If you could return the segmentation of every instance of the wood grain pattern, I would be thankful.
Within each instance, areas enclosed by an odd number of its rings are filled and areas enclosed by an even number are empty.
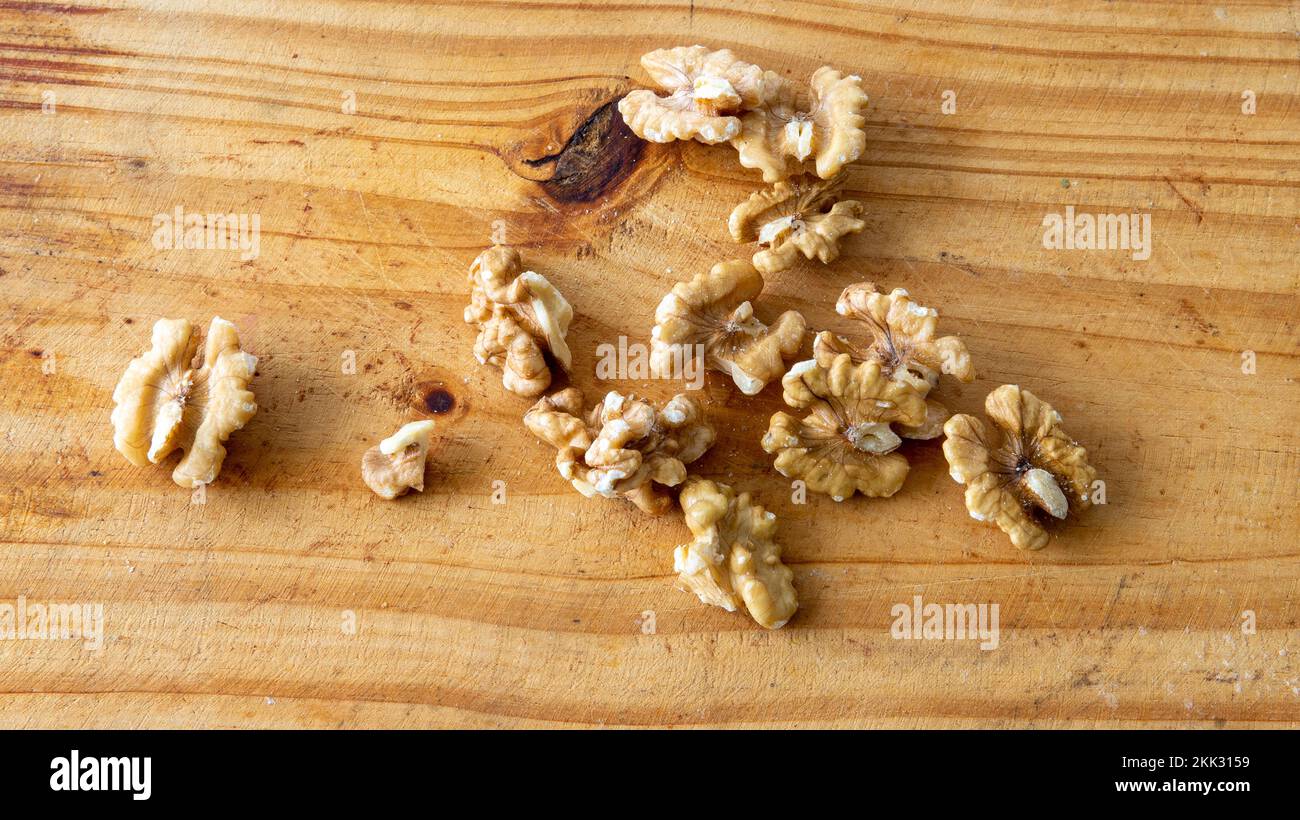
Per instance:
[[[95,653],[72,641],[0,641],[0,726],[943,726],[1292,725],[1300,721],[1298,346],[1300,218],[1300,13],[1294,3],[705,2],[114,2],[0,3],[0,600],[102,602],[107,642]],[[760,183],[724,148],[625,145],[601,108],[641,81],[637,57],[653,47],[705,42],[798,78],[826,62],[862,75],[872,99],[866,155],[850,169],[849,189],[867,205],[869,226],[830,268],[802,266],[770,279],[766,309],[799,308],[815,329],[840,327],[832,305],[842,286],[863,279],[907,288],[969,343],[981,380],[943,387],[952,407],[972,413],[993,385],[1016,382],[1054,402],[1107,481],[1108,503],[1061,530],[1044,552],[1027,554],[967,517],[936,442],[911,447],[912,475],[892,500],[795,504],[758,443],[780,389],[747,399],[712,373],[705,388],[721,437],[699,471],[756,493],[777,513],[803,607],[789,628],[770,634],[672,588],[671,547],[688,536],[682,523],[580,498],[555,474],[550,453],[519,424],[526,406],[472,359],[465,268],[497,227],[575,303],[573,383],[592,393],[615,386],[663,399],[677,384],[597,383],[593,350],[600,341],[647,338],[654,306],[672,283],[744,250],[728,241],[725,214]],[[205,323],[215,312],[234,321],[261,362],[255,388],[262,410],[232,442],[223,474],[199,506],[160,469],[135,469],[113,450],[108,419],[113,383],[162,315]],[[358,479],[360,453],[404,421],[429,415],[425,396],[441,387],[455,398],[439,419],[427,492],[392,504],[376,499]],[[917,594],[935,602],[998,603],[1002,645],[891,639],[891,607]],[[1151,213],[1154,253],[1045,251],[1041,219],[1069,205],[1088,212]],[[153,216],[175,209],[259,214],[261,254],[153,248]],[[507,504],[491,503],[492,481],[506,481]],[[1242,114],[1242,91],[1254,91],[1258,113]],[[956,92],[957,113],[940,113],[944,91]],[[1255,612],[1259,631],[1243,634],[1242,611]],[[637,618],[655,612],[656,633],[643,634]],[[342,373],[344,351],[356,351],[357,373]]]

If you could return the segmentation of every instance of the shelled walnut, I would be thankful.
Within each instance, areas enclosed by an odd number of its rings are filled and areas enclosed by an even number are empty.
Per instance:
[[[813,73],[808,95],[799,86],[772,72],[765,72],[760,86],[764,94],[763,103],[742,116],[740,133],[731,140],[743,167],[762,170],[764,182],[776,182],[789,177],[793,169],[802,169],[811,158],[816,175],[824,179],[834,178],[847,165],[860,157],[866,143],[864,127],[868,98],[861,86],[861,78],[855,75],[846,76],[827,65]]]
[[[761,103],[765,95],[763,71],[756,66],[737,59],[729,49],[712,50],[700,45],[656,50],[643,56],[640,63],[656,85],[669,94],[665,97],[644,89],[630,92],[619,103],[619,110],[629,128],[642,139],[659,143],[693,139],[708,144],[726,142],[740,133],[741,123],[736,115]]]
[[[827,331],[820,332],[813,341],[814,359],[826,366],[840,354],[848,353],[855,362],[874,361],[880,364],[883,373],[890,378],[907,382],[928,399],[926,419],[921,425],[913,427],[899,426],[899,433],[907,438],[928,439],[937,437],[950,414],[944,405],[928,395],[938,384],[940,372],[967,384],[975,379],[975,371],[965,344],[955,336],[937,337],[938,311],[916,304],[905,289],[898,288],[887,294],[879,292],[874,284],[866,282],[847,286],[837,300],[836,309],[840,315],[860,320],[870,333],[870,340],[851,340]]]
[[[698,274],[689,281],[678,283],[657,307],[652,337],[652,366],[659,372],[670,372],[674,364],[692,355],[702,345],[705,367],[728,374],[743,394],[753,395],[785,371],[785,360],[796,356],[802,344],[807,323],[796,310],[782,313],[770,327],[755,317],[751,301],[757,298],[764,286],[763,279],[749,262],[740,259],[716,264],[709,272]]]
[[[715,431],[704,418],[703,409],[694,398],[680,393],[659,410],[647,402],[612,391],[584,416],[582,391],[571,387],[540,399],[524,416],[525,426],[539,438],[557,448],[556,467],[583,496],[625,497],[643,511],[656,515],[665,513],[673,500],[655,485],[669,487],[681,484],[687,477],[686,465],[701,457],[715,441]]]
[[[1087,452],[1061,428],[1062,417],[1050,405],[1016,385],[1002,385],[986,396],[985,411],[993,426],[966,414],[953,415],[944,426],[946,437],[943,447],[953,480],[966,486],[965,503],[972,518],[997,525],[1019,549],[1042,549],[1050,539],[1042,521],[1053,519],[1062,520],[1091,506],[1090,494],[1097,471],[1089,464]]]
[[[201,367],[196,356],[199,340],[190,321],[161,319],[153,327],[151,349],[131,361],[113,392],[114,446],[136,466],[159,463],[178,448],[185,453],[171,475],[175,483],[188,489],[213,482],[219,473],[226,453],[223,443],[250,420],[258,409],[249,386],[256,370],[257,358],[242,351],[235,325],[215,316],[209,326]]]
[[[523,271],[520,256],[512,247],[495,246],[479,254],[470,268],[469,280],[472,284],[471,303],[464,309],[464,321],[480,329],[474,348],[475,357],[481,363],[502,366],[504,388],[524,397],[537,396],[546,390],[553,379],[546,355],[566,371],[571,367],[571,354],[565,338],[573,315],[572,307],[546,278],[532,271]]]
[[[678,587],[696,594],[702,602],[734,612],[742,603],[755,621],[765,628],[776,629],[784,625],[797,609],[797,596],[792,583],[793,572],[781,562],[781,547],[775,540],[777,525],[776,516],[753,501],[749,493],[736,494],[728,485],[692,477],[684,486],[679,499],[686,523],[694,536],[693,542],[677,546],[674,551],[674,568],[678,575]]]
[[[783,377],[784,401],[792,408],[812,411],[801,420],[781,411],[773,415],[761,445],[766,452],[776,454],[775,469],[784,476],[803,480],[810,491],[826,493],[839,502],[858,492],[869,497],[888,497],[900,489],[908,471],[908,461],[895,451],[902,442],[890,425],[917,425],[925,420],[926,399],[909,383],[888,378],[875,360],[855,364],[848,354],[841,354],[824,366],[813,360],[798,363]]]
[[[361,466],[363,480],[376,494],[391,501],[411,489],[422,492],[424,488],[424,476],[430,436],[435,426],[433,420],[421,420],[405,424],[395,433],[364,453]]]
[[[790,181],[777,182],[768,190],[757,191],[732,211],[729,220],[729,231],[737,243],[757,240],[762,249],[753,256],[753,264],[761,273],[770,274],[792,267],[800,253],[809,260],[816,258],[826,265],[839,257],[839,241],[846,235],[859,232],[865,228],[861,202],[839,199],[844,183],[842,175],[828,181],[805,175]]]

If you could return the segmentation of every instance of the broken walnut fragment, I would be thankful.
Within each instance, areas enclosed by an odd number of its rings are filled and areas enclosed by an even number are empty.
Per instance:
[[[201,367],[196,356],[199,340],[189,320],[160,319],[153,327],[151,349],[131,361],[114,390],[112,418],[115,446],[133,465],[158,464],[178,448],[185,453],[171,475],[177,485],[191,489],[215,481],[227,453],[223,443],[250,420],[258,409],[249,386],[257,366],[257,358],[243,351],[234,324],[215,316],[209,325]]]
[[[660,410],[643,400],[612,391],[584,416],[582,391],[571,387],[540,399],[524,416],[525,426],[539,438],[556,448],[556,468],[583,496],[625,497],[643,511],[660,516],[671,506],[673,499],[655,486],[675,487],[687,479],[686,466],[707,452],[715,440],[715,431],[705,420],[702,407],[694,398],[679,393]]]
[[[827,180],[837,176],[844,167],[860,158],[866,143],[864,127],[868,97],[861,87],[861,78],[855,75],[846,76],[827,65],[816,71],[811,80],[810,93],[773,72],[765,72],[760,86],[765,95],[762,104],[742,116],[740,133],[732,139],[742,166],[761,170],[765,182],[772,183],[785,179],[811,161],[817,176]]]
[[[808,260],[816,258],[824,264],[834,261],[840,254],[839,243],[844,236],[862,231],[866,224],[861,218],[863,209],[859,201],[839,199],[843,186],[843,176],[828,181],[805,175],[792,181],[777,182],[770,189],[756,192],[732,211],[729,220],[729,231],[737,243],[757,240],[762,249],[753,256],[753,264],[761,273],[771,274],[794,266],[800,252]]]
[[[395,433],[367,451],[363,455],[361,468],[363,480],[376,494],[385,499],[392,500],[412,489],[422,492],[424,488],[424,476],[430,436],[435,426],[433,420],[421,420],[406,424]]]
[[[824,330],[816,336],[813,347],[814,359],[826,366],[840,354],[848,353],[855,362],[876,361],[886,376],[910,384],[926,398],[937,385],[941,373],[969,384],[976,377],[966,345],[955,336],[937,337],[938,311],[914,303],[906,290],[898,288],[887,294],[878,291],[874,283],[865,282],[847,286],[837,300],[836,309],[839,314],[860,321],[871,335],[867,340],[851,340]],[[915,427],[899,426],[899,433],[907,438],[926,439],[937,438],[950,414],[944,405],[932,398],[927,398],[928,405],[925,422]]]
[[[524,271],[518,251],[508,247],[495,246],[479,254],[470,268],[469,280],[472,284],[471,303],[464,309],[464,321],[480,329],[473,349],[477,361],[502,367],[504,388],[524,397],[537,396],[546,390],[552,378],[546,355],[566,371],[571,367],[571,354],[565,338],[573,315],[572,307],[546,278],[532,271]]]
[[[805,319],[796,311],[786,311],[769,327],[755,316],[751,301],[757,298],[764,286],[763,279],[749,262],[740,259],[716,264],[710,271],[675,285],[657,307],[652,337],[651,363],[656,372],[671,372],[674,364],[694,355],[698,344],[703,350],[705,367],[728,374],[744,395],[754,395],[785,371],[785,360],[795,357],[801,347],[806,329]]]
[[[1061,429],[1062,418],[1050,405],[1016,385],[1002,385],[988,395],[984,409],[993,426],[966,414],[953,415],[944,426],[946,437],[943,447],[953,480],[966,485],[965,503],[972,518],[997,525],[1019,549],[1040,549],[1048,544],[1049,535],[1042,522],[1053,519],[1060,520],[1091,506],[1090,494],[1097,471],[1089,464],[1087,452]]]
[[[785,403],[795,409],[811,411],[801,420],[781,411],[773,415],[761,445],[766,452],[776,454],[774,467],[783,476],[804,481],[808,490],[829,495],[838,502],[857,492],[869,497],[889,497],[900,489],[909,469],[908,461],[896,451],[902,441],[890,425],[918,425],[925,420],[926,408],[925,398],[908,383],[888,378],[874,360],[855,364],[848,354],[841,354],[824,366],[813,359],[795,364],[782,380]]]
[[[733,612],[742,604],[757,623],[769,630],[784,626],[797,609],[797,596],[792,583],[793,572],[781,562],[781,547],[775,540],[777,525],[776,516],[753,501],[749,493],[736,494],[729,486],[698,478],[691,478],[681,491],[680,502],[687,525],[694,536],[694,541],[675,547],[674,568],[678,575],[678,587],[696,594],[702,602]]]
[[[726,142],[740,133],[741,123],[736,115],[760,104],[764,97],[764,72],[757,66],[738,60],[730,50],[711,50],[703,45],[655,50],[643,56],[640,63],[656,85],[667,93],[665,97],[644,89],[630,92],[619,103],[619,110],[629,128],[640,138],[659,143],[693,139],[708,144]]]

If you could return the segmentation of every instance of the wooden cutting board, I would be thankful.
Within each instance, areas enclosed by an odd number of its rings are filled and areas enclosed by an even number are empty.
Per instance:
[[[721,2],[209,3],[0,3],[0,482],[0,601],[102,604],[103,648],[72,640],[0,640],[0,726],[855,726],[1296,725],[1300,710],[1297,318],[1300,314],[1300,22],[1294,4]],[[779,387],[747,399],[715,373],[702,390],[720,437],[697,471],[756,494],[776,515],[802,607],[788,627],[769,633],[673,588],[671,548],[689,537],[682,521],[578,496],[519,422],[529,402],[503,392],[499,372],[476,364],[463,318],[468,263],[495,238],[513,244],[575,304],[573,383],[594,396],[614,387],[663,400],[678,383],[597,381],[597,344],[648,340],[655,304],[676,281],[753,250],[729,241],[726,214],[761,183],[728,148],[630,141],[610,104],[645,81],[637,58],[654,47],[706,43],[800,80],[825,63],[860,74],[871,96],[865,156],[849,169],[849,191],[866,206],[868,226],[828,268],[807,263],[770,278],[758,312],[800,309],[814,329],[848,330],[832,307],[842,287],[860,279],[907,289],[969,343],[980,380],[941,386],[952,408],[977,413],[990,388],[1017,382],[1055,404],[1106,480],[1107,504],[1057,530],[1048,549],[1027,554],[967,515],[936,441],[907,446],[913,472],[894,499],[795,502],[758,442],[781,401]],[[111,446],[112,386],[161,316],[207,323],[214,314],[233,320],[259,363],[256,418],[232,439],[224,470],[201,504],[169,480],[170,467],[134,468]],[[361,452],[408,420],[438,420],[426,492],[389,504],[359,481]],[[1070,206],[1084,214],[1150,214],[1152,251],[1045,249],[1043,219]],[[893,639],[894,606],[922,602],[998,605],[1001,642]],[[259,252],[156,247],[156,216],[176,211],[256,216]]]

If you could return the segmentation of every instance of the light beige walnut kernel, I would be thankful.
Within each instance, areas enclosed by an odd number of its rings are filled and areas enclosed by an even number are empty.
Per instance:
[[[756,622],[768,629],[779,629],[792,617],[798,606],[792,571],[781,562],[781,546],[775,541],[777,526],[776,516],[756,503],[748,493],[736,494],[728,485],[691,477],[681,492],[680,503],[694,540],[674,549],[674,568],[678,575],[679,588],[696,594],[702,602],[733,612],[742,604]]]
[[[540,399],[524,416],[525,426],[536,436],[556,448],[556,468],[583,496],[624,497],[654,516],[665,513],[672,503],[672,498],[658,488],[680,485],[687,477],[686,465],[701,457],[715,441],[715,430],[706,422],[702,408],[696,400],[684,394],[677,395],[661,409],[634,397],[610,391],[601,402],[584,415],[582,391],[571,387]]]
[[[421,420],[406,424],[395,433],[364,453],[361,468],[363,480],[377,494],[383,498],[392,500],[412,489],[422,493],[424,486],[424,476],[430,436],[435,426],[433,420]]]
[[[115,447],[134,465],[158,464],[177,448],[185,453],[171,475],[176,484],[189,489],[215,481],[227,453],[223,443],[250,420],[258,409],[249,386],[256,369],[257,358],[242,351],[235,326],[215,316],[209,327],[201,365],[196,357],[199,340],[190,321],[161,319],[153,327],[151,349],[131,361],[112,394],[115,405],[111,415]]]
[[[699,344],[703,349],[705,367],[728,374],[743,394],[754,395],[785,371],[785,361],[798,354],[806,329],[806,321],[797,311],[782,313],[770,327],[755,316],[751,301],[757,298],[764,286],[763,278],[748,261],[734,260],[716,264],[710,271],[675,285],[657,307],[652,337],[651,363],[657,372],[670,373],[675,364],[695,355]]]
[[[740,133],[732,139],[742,166],[761,170],[765,182],[777,182],[803,169],[810,161],[817,176],[827,180],[837,176],[845,166],[857,160],[866,146],[864,113],[869,100],[861,85],[861,78],[855,75],[845,76],[827,65],[814,72],[809,92],[772,72],[765,72],[761,86],[765,94],[764,103],[742,117]]]
[[[784,400],[790,407],[811,412],[801,420],[781,411],[773,415],[761,445],[766,452],[776,454],[775,469],[786,477],[803,480],[808,490],[832,496],[838,502],[857,492],[869,497],[887,497],[900,490],[909,468],[907,460],[895,451],[902,441],[890,425],[919,425],[925,420],[926,400],[911,384],[886,377],[877,361],[854,363],[849,355],[842,354],[824,366],[813,360],[798,363],[783,377]]]
[[[866,224],[861,218],[863,210],[861,202],[839,199],[843,186],[843,176],[828,181],[805,175],[792,181],[777,182],[770,189],[756,192],[732,211],[729,220],[729,232],[738,243],[757,240],[762,249],[753,256],[753,264],[761,273],[769,274],[784,270],[794,265],[800,253],[808,260],[817,259],[826,265],[838,258],[840,241],[844,236],[862,231]]]
[[[566,371],[571,367],[571,353],[565,338],[573,316],[572,306],[546,278],[532,271],[524,271],[518,251],[504,246],[495,246],[479,254],[470,268],[469,279],[472,285],[471,301],[464,311],[464,321],[480,330],[474,346],[474,354],[478,362],[502,367],[504,388],[521,396],[532,397],[541,394],[551,384],[552,376],[547,356]]]
[[[1051,406],[1017,385],[1003,385],[988,395],[984,409],[993,426],[967,414],[954,415],[944,426],[946,437],[943,447],[953,480],[966,486],[965,503],[972,518],[997,525],[1019,549],[1040,549],[1048,544],[1049,535],[1042,523],[1061,519],[1091,507],[1090,493],[1097,471],[1089,464],[1086,450],[1061,429],[1062,418]]]
[[[619,110],[629,128],[642,139],[659,143],[693,139],[708,144],[726,142],[740,133],[741,124],[736,115],[761,103],[765,95],[763,70],[755,66],[737,59],[729,49],[713,50],[698,45],[657,50],[642,56],[641,64],[656,85],[668,94],[663,97],[648,89],[629,92],[619,103]]]
[[[836,307],[838,314],[861,321],[870,334],[869,338],[851,340],[827,331],[820,332],[813,342],[814,358],[824,366],[845,352],[856,362],[877,361],[886,376],[909,383],[925,397],[937,386],[941,372],[967,384],[975,380],[975,372],[966,345],[955,336],[937,337],[938,311],[915,303],[906,290],[898,288],[887,294],[878,291],[874,284],[865,282],[848,286],[840,295]],[[915,427],[899,427],[899,433],[908,438],[928,439],[938,437],[950,413],[943,404],[929,397],[926,421]]]

